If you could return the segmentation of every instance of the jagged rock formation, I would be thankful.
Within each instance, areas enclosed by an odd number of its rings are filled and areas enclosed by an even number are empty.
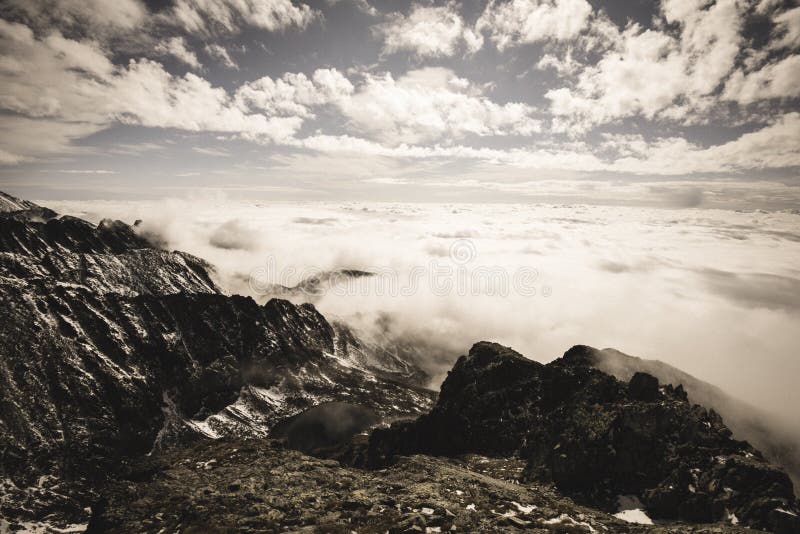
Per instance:
[[[689,403],[682,387],[660,386],[654,377],[638,372],[627,384],[590,366],[593,349],[576,345],[561,358],[546,365],[529,360],[501,345],[481,342],[459,359],[443,384],[435,409],[413,422],[398,422],[388,429],[376,429],[370,437],[368,455],[371,465],[385,465],[398,455],[418,453],[451,456],[466,453],[520,457],[526,460],[526,480],[552,482],[562,491],[583,503],[610,510],[620,494],[638,496],[653,517],[697,522],[736,521],[749,526],[781,532],[797,532],[800,527],[797,504],[789,478],[782,470],[767,463],[759,452],[745,442],[735,440],[717,413]]]
[[[43,476],[57,480],[102,480],[118,463],[173,445],[230,435],[264,437],[275,422],[326,401],[345,401],[367,406],[386,419],[418,413],[430,405],[435,394],[411,383],[421,372],[410,364],[383,353],[374,353],[342,324],[331,324],[311,305],[272,300],[261,306],[249,298],[222,294],[211,279],[208,264],[185,253],[158,250],[120,221],[103,221],[96,227],[77,218],[60,216],[24,201],[7,201],[3,206],[24,209],[0,212],[0,442],[0,477],[18,492],[37,485]]]
[[[591,365],[626,382],[637,372],[645,372],[656,377],[662,384],[681,385],[686,391],[691,402],[717,411],[737,438],[747,440],[763,453],[770,461],[782,466],[792,479],[795,487],[800,486],[800,432],[789,422],[783,422],[727,393],[716,386],[700,380],[685,372],[661,361],[644,359],[626,354],[614,349],[607,348],[600,350],[593,350],[590,355]]]

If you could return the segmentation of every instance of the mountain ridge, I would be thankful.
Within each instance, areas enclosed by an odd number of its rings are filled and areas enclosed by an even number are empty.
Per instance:
[[[128,459],[186,443],[225,436],[264,437],[273,423],[325,401],[353,401],[370,407],[383,417],[402,417],[424,410],[436,395],[413,381],[423,374],[410,364],[392,366],[383,354],[373,355],[344,324],[331,324],[310,304],[298,306],[277,298],[259,306],[251,297],[224,295],[209,276],[206,263],[185,253],[158,250],[123,222],[106,220],[95,226],[74,217],[58,217],[33,204],[18,202],[22,210],[0,212],[0,291],[5,305],[0,308],[0,478],[13,478],[15,486],[36,484],[43,477],[76,482],[78,494]]]
[[[4,194],[0,222],[0,392],[0,531],[204,531],[210,525],[223,531],[279,532],[291,527],[349,533],[353,524],[367,532],[437,532],[455,527],[464,531],[501,532],[530,529],[577,532],[741,532],[740,523],[781,533],[797,528],[797,505],[789,478],[748,444],[735,440],[716,412],[689,404],[683,386],[662,385],[651,375],[635,371],[625,383],[598,368],[597,349],[576,345],[553,363],[541,364],[497,343],[480,342],[457,361],[437,394],[424,387],[428,376],[402,351],[363,341],[341,321],[328,321],[312,304],[273,299],[261,304],[249,297],[224,294],[213,281],[211,265],[186,253],[161,250],[124,222],[103,219],[97,226]],[[662,524],[649,527],[622,522],[611,500],[636,496]],[[336,423],[329,413],[352,414],[353,426],[320,432],[318,427]],[[467,500],[452,481],[480,486]],[[293,447],[340,461],[319,460],[288,450]],[[669,445],[651,452],[663,430]],[[253,464],[269,471],[253,472]]]

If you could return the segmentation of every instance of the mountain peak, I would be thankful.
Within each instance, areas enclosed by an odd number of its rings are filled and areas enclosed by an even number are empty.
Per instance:
[[[689,403],[682,388],[660,387],[657,377],[639,371],[626,383],[590,366],[599,351],[583,344],[570,348],[563,357],[544,365],[528,360],[508,348],[492,343],[479,343],[457,363],[443,384],[438,401],[431,412],[412,422],[403,422],[372,432],[367,456],[374,466],[390,464],[397,455],[426,454],[442,455],[477,454],[492,456],[518,456],[526,461],[525,481],[554,483],[561,492],[600,509],[613,509],[618,495],[635,495],[655,518],[696,522],[724,522],[726,509],[747,526],[780,530],[785,517],[775,510],[797,511],[791,481],[785,472],[767,463],[759,452],[745,442],[734,439],[718,413]]]
[[[36,203],[21,199],[0,191],[0,212],[9,212],[29,210],[40,208]]]
[[[565,352],[562,357],[563,361],[571,365],[590,366],[596,361],[599,351],[593,347],[585,345],[575,345]]]

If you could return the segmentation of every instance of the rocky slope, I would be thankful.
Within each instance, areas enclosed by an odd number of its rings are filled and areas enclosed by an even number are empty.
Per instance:
[[[546,365],[526,359],[509,348],[485,342],[476,344],[467,355],[460,358],[442,385],[435,409],[412,422],[400,422],[371,434],[368,450],[368,463],[373,466],[388,465],[396,456],[420,453],[449,456],[473,452],[493,456],[518,456],[526,461],[525,480],[551,482],[562,492],[587,505],[611,510],[623,496],[632,496],[643,503],[650,517],[702,523],[724,521],[780,532],[799,532],[798,504],[788,475],[764,460],[762,454],[745,442],[735,440],[717,413],[689,403],[683,387],[659,386],[657,378],[637,372],[627,384],[591,366],[593,349],[576,345],[562,357]]]
[[[654,526],[632,524],[598,510],[581,506],[546,485],[520,483],[519,476],[526,463],[512,458],[495,458],[473,455],[453,459],[424,456],[402,457],[391,467],[370,471],[348,468],[334,461],[313,458],[284,448],[280,443],[269,441],[214,441],[171,452],[136,464],[119,480],[106,487],[101,501],[96,502],[90,532],[285,532],[332,533],[511,532],[524,531],[562,533],[743,533],[751,530],[729,525],[666,524]]]
[[[93,487],[121,462],[175,445],[222,436],[265,437],[274,423],[325,401],[344,401],[359,404],[388,419],[419,413],[429,407],[435,394],[412,383],[422,373],[408,363],[361,343],[345,326],[331,324],[310,304],[298,306],[276,298],[261,306],[250,298],[223,295],[212,280],[208,264],[187,254],[156,249],[120,221],[104,221],[96,226],[22,201],[8,201],[0,215],[0,478],[9,495],[41,490],[57,501],[61,498],[50,487],[66,480]],[[12,499],[0,500],[2,517],[26,511]]]

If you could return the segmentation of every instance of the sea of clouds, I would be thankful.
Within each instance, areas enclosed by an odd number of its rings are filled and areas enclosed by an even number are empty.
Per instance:
[[[106,216],[130,222],[141,218],[140,231],[161,241],[167,248],[187,251],[213,263],[219,285],[227,292],[249,295],[263,303],[271,283],[293,285],[316,273],[338,269],[357,269],[378,273],[374,276],[345,281],[320,295],[294,296],[293,300],[311,300],[326,316],[342,319],[367,337],[400,339],[422,347],[427,368],[439,382],[457,357],[478,340],[495,340],[541,362],[551,361],[575,343],[614,348],[636,356],[665,361],[775,415],[787,425],[799,426],[795,411],[800,402],[798,345],[800,341],[800,217],[797,213],[706,209],[668,209],[577,205],[246,202],[207,197],[181,200],[84,202],[80,201],[42,202],[57,211],[97,221]]]

